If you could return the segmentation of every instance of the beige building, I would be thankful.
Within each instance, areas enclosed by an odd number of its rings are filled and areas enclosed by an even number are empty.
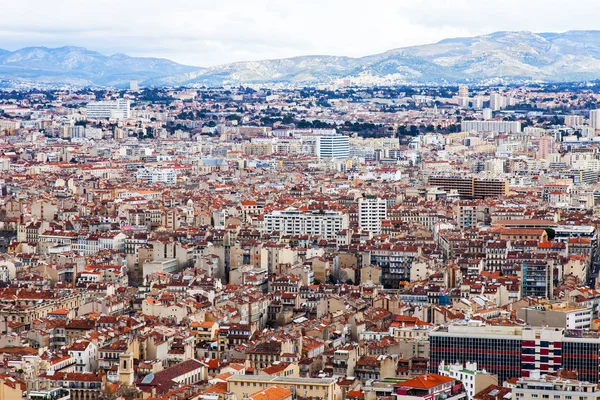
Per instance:
[[[233,394],[233,399],[240,400],[246,397],[250,397],[254,394],[269,387],[278,386],[288,389],[298,397],[313,398],[319,398],[325,400],[341,400],[341,391],[336,378],[304,378],[284,377],[264,375],[234,375],[227,379],[227,390]]]
[[[323,283],[327,282],[327,277],[330,275],[331,269],[329,261],[321,257],[313,257],[313,258],[306,260],[304,264],[310,264],[314,275],[314,280]]]
[[[23,389],[21,382],[16,380],[12,378],[0,378],[0,400],[22,400],[23,396]],[[37,400],[35,397],[31,397],[32,399]],[[56,389],[59,391],[61,389]]]
[[[6,333],[8,322],[19,322],[28,325],[35,319],[46,318],[49,313],[63,308],[70,309],[77,309],[83,304],[87,295],[83,294],[67,294],[53,298],[42,298],[38,297],[33,293],[29,297],[23,290],[18,299],[3,299],[2,305],[12,305],[12,307],[5,307],[0,313],[1,332]]]

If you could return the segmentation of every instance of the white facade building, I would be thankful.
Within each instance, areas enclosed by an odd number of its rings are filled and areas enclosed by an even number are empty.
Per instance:
[[[14,263],[9,261],[3,261],[1,262],[0,263],[0,281],[5,282],[9,282],[16,278],[16,267]]]
[[[495,111],[499,110],[506,107],[506,100],[504,97],[497,93],[492,93],[490,96],[490,108]]]
[[[387,218],[387,203],[385,199],[376,198],[372,196],[367,196],[369,197],[359,199],[358,204],[358,214],[359,226],[362,230],[377,234],[381,232],[381,221]]]
[[[144,182],[147,184],[161,183],[165,183],[171,185],[176,183],[177,179],[177,173],[175,169],[169,168],[158,168],[144,167],[146,168],[141,168],[136,171],[136,179]]]
[[[521,378],[512,390],[512,398],[516,400],[540,400],[544,399],[561,400],[596,400],[600,398],[600,390],[598,390],[597,383],[593,383],[544,375],[542,376],[539,371],[534,371],[529,378]]]
[[[98,352],[97,345],[91,342],[83,340],[78,340],[67,350],[70,356],[76,359],[75,372],[93,372],[97,368],[97,364]]]
[[[484,108],[482,112],[483,118],[485,120],[491,120],[493,115],[492,109],[488,108]]]
[[[447,376],[462,381],[463,385],[467,394],[467,398],[470,400],[480,391],[492,385],[498,385],[498,378],[484,370],[478,370],[477,363],[473,363],[467,362],[464,366],[462,363],[450,364],[446,364],[443,360],[438,367],[438,375]]]
[[[521,122],[505,121],[479,121],[473,120],[471,121],[461,121],[461,130],[464,132],[484,132],[507,133],[517,133],[521,132]]]
[[[268,233],[278,231],[286,235],[300,235],[304,234],[313,235],[320,235],[327,239],[336,238],[338,232],[348,228],[349,220],[348,215],[334,211],[318,211],[304,212],[291,207],[283,211],[274,211],[264,215],[263,230]]]
[[[590,113],[590,119],[589,117],[590,125],[591,127],[597,130],[600,129],[600,109],[595,109],[597,110],[591,110]]]
[[[342,159],[350,157],[349,137],[341,134],[325,134],[318,137],[316,144],[316,152],[319,158],[325,158]]]
[[[130,100],[126,99],[119,99],[115,101],[107,101],[91,102],[87,104],[87,119],[125,119],[130,118]]]

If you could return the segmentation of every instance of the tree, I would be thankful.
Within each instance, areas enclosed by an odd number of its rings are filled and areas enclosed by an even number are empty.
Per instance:
[[[545,228],[547,229],[543,229],[546,231],[548,238],[549,242],[550,241],[554,239],[556,234],[554,229],[550,228]]]
[[[115,388],[108,388],[100,393],[98,400],[115,400],[119,398],[123,398],[126,400],[131,400],[136,399],[141,397],[141,392],[134,386],[127,386],[120,384]]]

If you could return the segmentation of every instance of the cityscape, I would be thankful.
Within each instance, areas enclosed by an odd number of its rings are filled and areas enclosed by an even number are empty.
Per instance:
[[[583,15],[575,26],[555,22],[570,19],[549,4],[545,14],[515,30],[505,14],[496,21],[495,8],[468,1],[455,5],[465,16],[459,31],[441,20],[448,7],[437,0],[426,23],[397,28],[398,39],[371,45],[369,12],[388,12],[429,13],[424,7],[375,3],[367,11],[350,2],[341,17],[365,12],[365,31],[357,33],[333,20],[331,30],[292,34],[299,18],[316,10],[312,4],[274,5],[188,4],[190,16],[179,0],[160,5],[165,18],[181,18],[182,24],[168,29],[188,29],[209,45],[182,49],[145,8],[125,23],[121,15],[97,28],[88,15],[78,24],[59,30],[68,5],[56,3],[57,15],[40,19],[48,3],[26,0],[38,8],[25,25],[20,5],[6,7],[9,22],[0,37],[0,103],[0,400],[600,400],[600,35]],[[190,21],[199,12],[207,12],[206,29],[235,19],[229,35],[216,27],[207,40]],[[284,21],[269,21],[278,41],[256,29],[266,8],[274,8]],[[312,55],[332,44],[349,54]],[[491,27],[485,31],[469,19],[473,12]],[[156,37],[140,29],[140,22],[155,23]],[[324,15],[336,0],[323,0]],[[337,28],[346,35],[348,43],[332,33]],[[232,18],[243,10],[248,20]],[[107,12],[99,5],[98,20]],[[414,40],[410,28],[423,36]],[[392,41],[396,49],[382,51]]]

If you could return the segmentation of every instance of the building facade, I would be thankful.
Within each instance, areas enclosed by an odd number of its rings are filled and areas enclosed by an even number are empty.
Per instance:
[[[268,233],[276,231],[286,235],[320,235],[327,239],[336,238],[338,232],[348,228],[349,219],[347,214],[334,211],[314,211],[306,212],[298,210],[294,208],[289,208],[283,211],[274,211],[264,215],[264,219],[263,230]]]
[[[130,117],[130,100],[124,99],[120,99],[113,101],[107,101],[91,102],[87,104],[87,119],[126,119]]]
[[[358,211],[359,227],[364,231],[376,234],[381,233],[381,221],[387,218],[387,203],[385,199],[377,198],[373,196],[369,196],[365,198],[360,198],[358,202]]]

